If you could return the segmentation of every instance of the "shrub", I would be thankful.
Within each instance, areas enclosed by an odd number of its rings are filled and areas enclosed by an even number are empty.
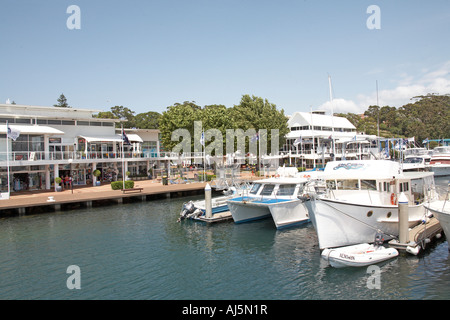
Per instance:
[[[112,190],[119,190],[123,188],[123,181],[113,181],[112,183],[111,181],[111,186]],[[134,187],[134,181],[128,180],[129,181],[125,181],[125,189],[130,189]]]

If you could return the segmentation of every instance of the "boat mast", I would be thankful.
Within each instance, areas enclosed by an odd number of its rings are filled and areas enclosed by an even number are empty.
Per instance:
[[[331,79],[330,75],[328,75],[329,85],[330,100],[331,106],[331,112],[332,130],[332,134],[331,139],[332,137],[332,141],[333,161],[335,158],[335,150],[334,131],[334,117],[333,104],[332,87],[331,83]]]

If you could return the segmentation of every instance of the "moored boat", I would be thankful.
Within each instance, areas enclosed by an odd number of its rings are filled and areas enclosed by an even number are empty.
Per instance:
[[[304,187],[309,180],[306,178],[282,177],[276,177],[255,181],[252,188],[247,194],[233,198],[227,201],[228,207],[236,224],[267,218],[272,215],[277,227],[285,227],[296,224],[307,219],[306,213],[306,209],[301,201],[297,197],[302,194]],[[281,205],[289,202],[288,206],[292,206],[290,212],[293,214],[288,218],[286,214],[281,214],[278,208]],[[297,214],[296,209],[303,209],[304,213]],[[271,207],[274,214],[271,213]]]
[[[387,248],[382,246],[365,243],[361,244],[344,247],[328,249],[324,249],[321,254],[322,258],[328,261],[332,267],[338,268],[345,267],[362,267],[371,265],[382,262],[395,257],[399,254],[397,250],[393,248]]]
[[[327,185],[327,192],[321,195],[313,196],[311,200],[305,203],[309,206],[311,220],[317,232],[320,249],[339,247],[372,242],[377,232],[381,231],[386,235],[386,239],[397,237],[399,232],[397,197],[402,192],[408,197],[409,221],[409,228],[421,222],[426,213],[423,203],[426,199],[435,199],[433,172],[402,172],[400,164],[396,162],[384,160],[351,160],[349,161],[336,161],[327,163],[324,174]]]
[[[435,176],[443,176],[450,175],[450,146],[441,146],[433,149],[433,152],[431,156],[430,165],[431,171],[435,172]]]
[[[424,204],[425,208],[432,212],[439,222],[447,238],[448,245],[450,251],[450,240],[449,242],[450,234],[450,201],[448,198],[448,192],[445,200],[439,200]]]

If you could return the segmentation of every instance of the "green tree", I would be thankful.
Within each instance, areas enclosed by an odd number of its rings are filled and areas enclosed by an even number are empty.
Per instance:
[[[142,129],[158,129],[159,125],[159,121],[161,117],[161,113],[151,111],[149,112],[137,114],[134,118],[134,123],[137,128]]]
[[[52,106],[57,107],[72,108],[68,105],[67,101],[66,96],[65,98],[64,94],[61,94],[59,98],[57,100],[58,102],[59,103]]]

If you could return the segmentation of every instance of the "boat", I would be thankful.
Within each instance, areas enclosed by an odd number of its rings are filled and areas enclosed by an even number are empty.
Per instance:
[[[395,257],[400,253],[394,248],[387,248],[383,246],[365,243],[344,247],[328,249],[324,249],[321,254],[321,257],[327,261],[331,266],[336,268],[349,267],[362,267],[371,265],[382,262]]]
[[[274,177],[255,181],[250,191],[246,194],[227,200],[228,207],[235,223],[242,223],[267,218],[272,216],[277,228],[283,228],[304,222],[309,219],[307,209],[304,205],[302,200],[297,197],[302,194],[303,189],[309,180],[308,178],[288,177]]]
[[[424,204],[425,208],[432,212],[439,222],[447,238],[448,245],[450,250],[450,240],[449,242],[450,234],[450,201],[448,198],[448,192],[445,200],[438,200],[428,203]]]
[[[223,196],[215,197],[211,199],[211,203],[212,215],[213,215],[229,211],[227,200],[228,200],[241,194],[249,187],[246,184],[238,187],[233,186],[228,188],[223,191],[224,195]],[[200,217],[205,216],[206,212],[206,204],[204,199],[202,200],[190,201],[183,203],[180,215],[179,221],[186,219],[199,220]]]
[[[433,149],[433,150],[430,161],[430,165],[429,165],[432,172],[434,172],[435,176],[443,176],[450,175],[450,146],[441,146]]]
[[[315,228],[318,238],[320,249],[339,247],[372,242],[377,232],[381,231],[386,235],[386,239],[398,237],[399,229],[397,197],[403,192],[408,198],[409,217],[408,226],[412,227],[420,223],[426,214],[423,203],[429,199],[436,199],[433,172],[402,172],[400,163],[386,160],[350,160],[328,162],[325,168],[324,177],[328,190],[322,194],[312,194],[311,201],[305,202],[310,212],[310,218]]]

